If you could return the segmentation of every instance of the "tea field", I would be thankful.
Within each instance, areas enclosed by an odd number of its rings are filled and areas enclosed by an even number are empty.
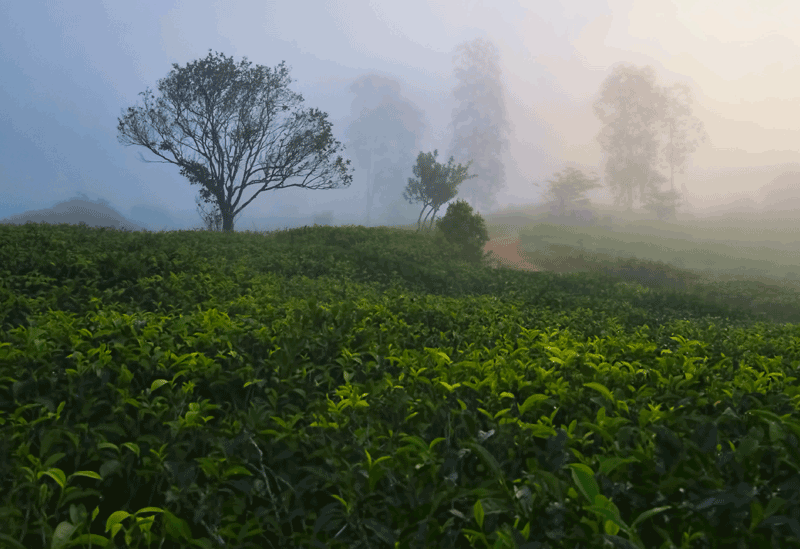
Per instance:
[[[767,284],[703,279],[696,272],[643,259],[602,260],[605,268],[534,272],[467,263],[440,235],[383,227],[309,227],[266,234],[193,232],[131,233],[80,226],[0,226],[0,547],[400,548],[647,548],[800,547],[800,304],[792,290],[763,291]],[[553,249],[535,248],[536,228],[521,232],[521,252],[554,260]],[[582,252],[603,254],[599,240]]]

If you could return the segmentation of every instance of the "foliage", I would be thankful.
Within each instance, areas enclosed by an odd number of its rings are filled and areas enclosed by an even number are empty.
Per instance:
[[[369,225],[375,196],[379,197],[384,204],[393,199],[398,199],[413,160],[413,151],[416,146],[417,136],[424,130],[423,115],[412,103],[399,97],[399,85],[396,81],[373,75],[366,75],[357,79],[348,89],[357,96],[353,103],[353,120],[345,131],[349,148],[353,153],[358,164],[367,172],[367,225]],[[377,106],[373,108],[369,106],[378,102]]]
[[[37,547],[387,547],[598,548],[605,547],[792,547],[799,536],[797,486],[799,326],[758,320],[748,307],[725,306],[690,293],[645,288],[597,273],[564,275],[464,265],[424,233],[385,228],[311,227],[263,235],[197,232],[131,233],[80,226],[0,226],[0,482],[0,544],[14,548]]]
[[[549,186],[545,192],[545,197],[558,206],[558,215],[565,216],[568,207],[572,208],[577,207],[585,207],[589,205],[589,199],[583,195],[587,192],[593,189],[602,187],[602,185],[598,184],[599,178],[588,179],[580,170],[573,167],[569,167],[564,170],[564,173],[556,172],[555,176],[556,180],[547,180]]]
[[[119,140],[122,144],[143,146],[166,162],[177,165],[190,183],[201,185],[200,194],[205,203],[215,203],[220,212],[224,232],[233,231],[234,218],[263,191],[294,187],[317,189],[338,188],[337,180],[347,187],[353,179],[348,172],[350,161],[339,156],[333,161],[340,145],[333,137],[327,114],[313,108],[306,111],[299,108],[304,99],[287,88],[291,82],[284,62],[273,70],[259,65],[252,69],[246,58],[237,66],[231,58],[209,53],[207,57],[181,67],[175,64],[168,77],[157,84],[162,96],[156,100],[151,90],[140,93],[144,98],[144,106],[130,107],[118,121]],[[243,189],[256,186],[255,194],[240,205]],[[279,113],[295,110],[279,124]],[[300,177],[300,183],[286,183]]]
[[[678,232],[679,227],[669,223],[648,222],[631,224],[615,228],[598,226],[582,228],[543,223],[524,228],[520,233],[519,253],[530,263],[548,271],[564,273],[595,272],[606,274],[620,280],[634,282],[650,288],[673,289],[688,292],[702,299],[746,307],[755,314],[783,321],[800,321],[791,311],[800,303],[800,284],[793,281],[791,275],[796,263],[790,259],[796,246],[782,246],[778,249],[766,250],[759,245],[765,234],[754,237],[750,228],[716,227],[693,235]],[[773,238],[780,238],[777,232],[769,235]]]
[[[642,206],[646,209],[654,212],[658,220],[669,220],[675,218],[676,211],[681,201],[681,194],[674,190],[669,190],[665,191],[653,191],[648,197],[648,201]]]
[[[432,214],[429,228],[433,227],[435,216],[441,206],[456,196],[458,187],[463,181],[475,177],[467,175],[470,162],[465,167],[460,164],[453,166],[454,160],[452,156],[446,166],[435,161],[439,150],[435,150],[433,154],[419,152],[417,163],[412,170],[416,178],[409,178],[403,196],[409,203],[422,202],[423,206],[418,219],[418,230],[427,223],[428,215]],[[422,222],[422,215],[427,207],[431,208]]]
[[[214,208],[208,213],[199,201],[198,204],[198,211],[204,224],[205,229],[209,231],[214,231],[218,232],[222,230],[222,217],[218,207]]]
[[[670,168],[670,188],[674,190],[674,172],[683,173],[683,167],[689,154],[696,150],[699,141],[688,139],[688,132],[693,131],[699,136],[700,142],[705,142],[708,136],[703,127],[703,123],[695,118],[691,118],[691,106],[692,96],[690,87],[685,83],[678,83],[664,91],[667,103],[663,123],[664,130],[667,135],[667,143],[664,149],[665,160],[663,166]]]
[[[474,160],[477,180],[471,184],[467,183],[460,193],[469,197],[473,205],[481,204],[484,209],[489,209],[495,201],[493,195],[504,185],[506,171],[501,155],[510,146],[507,138],[510,126],[504,99],[501,64],[497,48],[488,40],[478,38],[458,45],[454,75],[459,82],[452,93],[458,105],[452,112],[452,119],[449,125],[453,133],[451,152],[457,158]]]
[[[650,188],[650,182],[657,171],[655,167],[658,153],[657,126],[664,116],[665,100],[655,82],[655,74],[652,67],[637,68],[621,65],[615,68],[602,84],[600,95],[593,107],[603,126],[597,138],[603,151],[608,155],[605,181],[615,194],[615,202],[632,209],[635,192],[643,201]]]
[[[696,149],[698,142],[688,138],[688,130],[695,131],[703,142],[707,138],[701,122],[691,118],[691,90],[687,84],[681,83],[662,89],[656,85],[653,67],[638,68],[619,65],[604,82],[600,97],[594,105],[594,111],[604,125],[598,138],[602,148],[609,156],[606,166],[606,179],[614,194],[615,203],[632,208],[635,193],[645,208],[654,212],[659,220],[673,217],[680,200],[674,188],[674,174],[676,170],[681,173],[688,154]],[[669,179],[657,170],[659,154],[659,133],[665,133],[667,141],[663,151],[664,159],[660,165],[669,168]],[[662,193],[660,184],[670,181],[670,190]]]
[[[436,221],[437,228],[445,235],[447,241],[458,246],[462,249],[463,256],[468,262],[479,263],[483,258],[483,250],[485,245],[489,240],[488,232],[484,221],[478,212],[473,213],[473,208],[465,201],[459,200],[450,204],[444,217]]]

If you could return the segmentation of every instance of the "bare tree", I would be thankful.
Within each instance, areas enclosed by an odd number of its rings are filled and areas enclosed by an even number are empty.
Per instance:
[[[659,177],[656,167],[658,153],[657,126],[663,118],[665,100],[655,82],[654,70],[648,66],[642,69],[621,65],[616,67],[602,85],[599,99],[594,103],[594,112],[604,124],[598,137],[601,147],[609,156],[605,170],[607,183],[614,193],[616,203],[621,203],[632,209],[635,191],[639,190],[638,195],[642,202],[653,187],[653,180]]]
[[[500,59],[496,48],[489,40],[476,39],[459,46],[454,61],[461,61],[454,71],[460,82],[452,92],[459,105],[454,111],[450,125],[453,131],[452,153],[458,160],[474,159],[477,179],[473,184],[469,184],[461,191],[471,198],[472,206],[476,208],[479,203],[486,207],[494,203],[494,195],[505,184],[505,168],[500,156],[509,146],[507,135],[509,128],[501,81]]]
[[[142,93],[144,106],[130,107],[119,120],[118,130],[120,143],[143,146],[168,163],[176,164],[191,183],[201,185],[200,195],[206,203],[217,203],[224,231],[233,231],[234,218],[263,191],[294,187],[317,189],[339,188],[333,180],[337,179],[347,188],[353,179],[348,172],[350,161],[339,156],[332,160],[341,144],[333,138],[327,114],[315,109],[303,110],[298,107],[304,98],[287,89],[291,80],[283,61],[274,71],[259,65],[252,68],[246,58],[238,65],[220,53],[214,56],[209,52],[207,57],[181,67],[175,64],[168,77],[157,84],[162,96],[156,100],[149,89]],[[256,193],[240,205],[244,188],[256,186]],[[295,110],[278,125],[278,113]],[[294,178],[302,178],[298,183],[286,183]]]
[[[412,170],[416,178],[409,178],[407,187],[403,194],[404,198],[410,203],[417,202],[422,202],[423,206],[418,219],[418,230],[427,223],[428,217],[432,212],[433,216],[430,219],[430,228],[432,228],[436,214],[441,206],[456,196],[458,187],[464,180],[476,177],[466,175],[470,164],[454,166],[454,160],[451,155],[447,167],[435,161],[439,150],[435,150],[433,154],[420,152],[417,159],[417,163]],[[431,208],[422,222],[422,215],[427,207]]]

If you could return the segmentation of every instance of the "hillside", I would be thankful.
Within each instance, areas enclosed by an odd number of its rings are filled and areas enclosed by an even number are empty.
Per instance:
[[[800,505],[795,485],[799,468],[796,372],[800,361],[797,301],[718,283],[678,284],[694,278],[655,262],[593,263],[608,268],[568,273],[498,268],[465,262],[439,235],[386,227],[307,227],[266,234],[193,232],[139,233],[75,226],[0,226],[0,448],[1,541],[9,547],[72,546],[148,543],[162,547],[498,547],[601,548],[606,542],[628,547],[791,546]],[[523,227],[517,251],[553,261],[526,237],[555,238],[558,228]],[[491,225],[494,250],[514,233]]]

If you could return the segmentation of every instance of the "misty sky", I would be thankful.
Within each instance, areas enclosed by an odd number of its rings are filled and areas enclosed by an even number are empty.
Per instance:
[[[142,103],[138,94],[167,76],[174,62],[182,66],[206,56],[209,49],[271,68],[285,60],[293,80],[289,89],[304,96],[303,107],[327,111],[336,137],[347,147],[343,121],[349,118],[354,95],[346,90],[357,77],[372,73],[400,81],[401,95],[423,111],[427,126],[419,141],[424,152],[449,150],[455,47],[476,37],[492,40],[500,55],[507,112],[513,128],[506,157],[506,188],[497,195],[498,206],[537,203],[543,189],[531,183],[551,178],[568,163],[603,174],[602,154],[596,139],[600,125],[591,108],[603,80],[618,63],[653,66],[660,85],[687,82],[694,93],[693,113],[704,125],[710,139],[690,157],[685,174],[676,176],[676,187],[685,187],[694,206],[730,201],[734,196],[753,196],[787,165],[800,162],[800,2],[761,0],[596,0],[549,2],[526,0],[422,0],[208,1],[118,1],[44,2],[0,2],[0,218],[50,206],[83,193],[91,199],[103,198],[126,217],[133,206],[145,204],[163,209],[187,227],[201,225],[195,202],[200,187],[190,184],[173,164],[141,162],[158,159],[145,148],[118,143],[117,120],[125,108]],[[263,193],[236,218],[237,231],[281,211],[305,215],[332,210],[335,219],[365,214],[366,180],[356,172],[351,187],[341,190],[282,190]],[[781,165],[773,171],[743,169]],[[590,196],[604,201],[602,190]]]

